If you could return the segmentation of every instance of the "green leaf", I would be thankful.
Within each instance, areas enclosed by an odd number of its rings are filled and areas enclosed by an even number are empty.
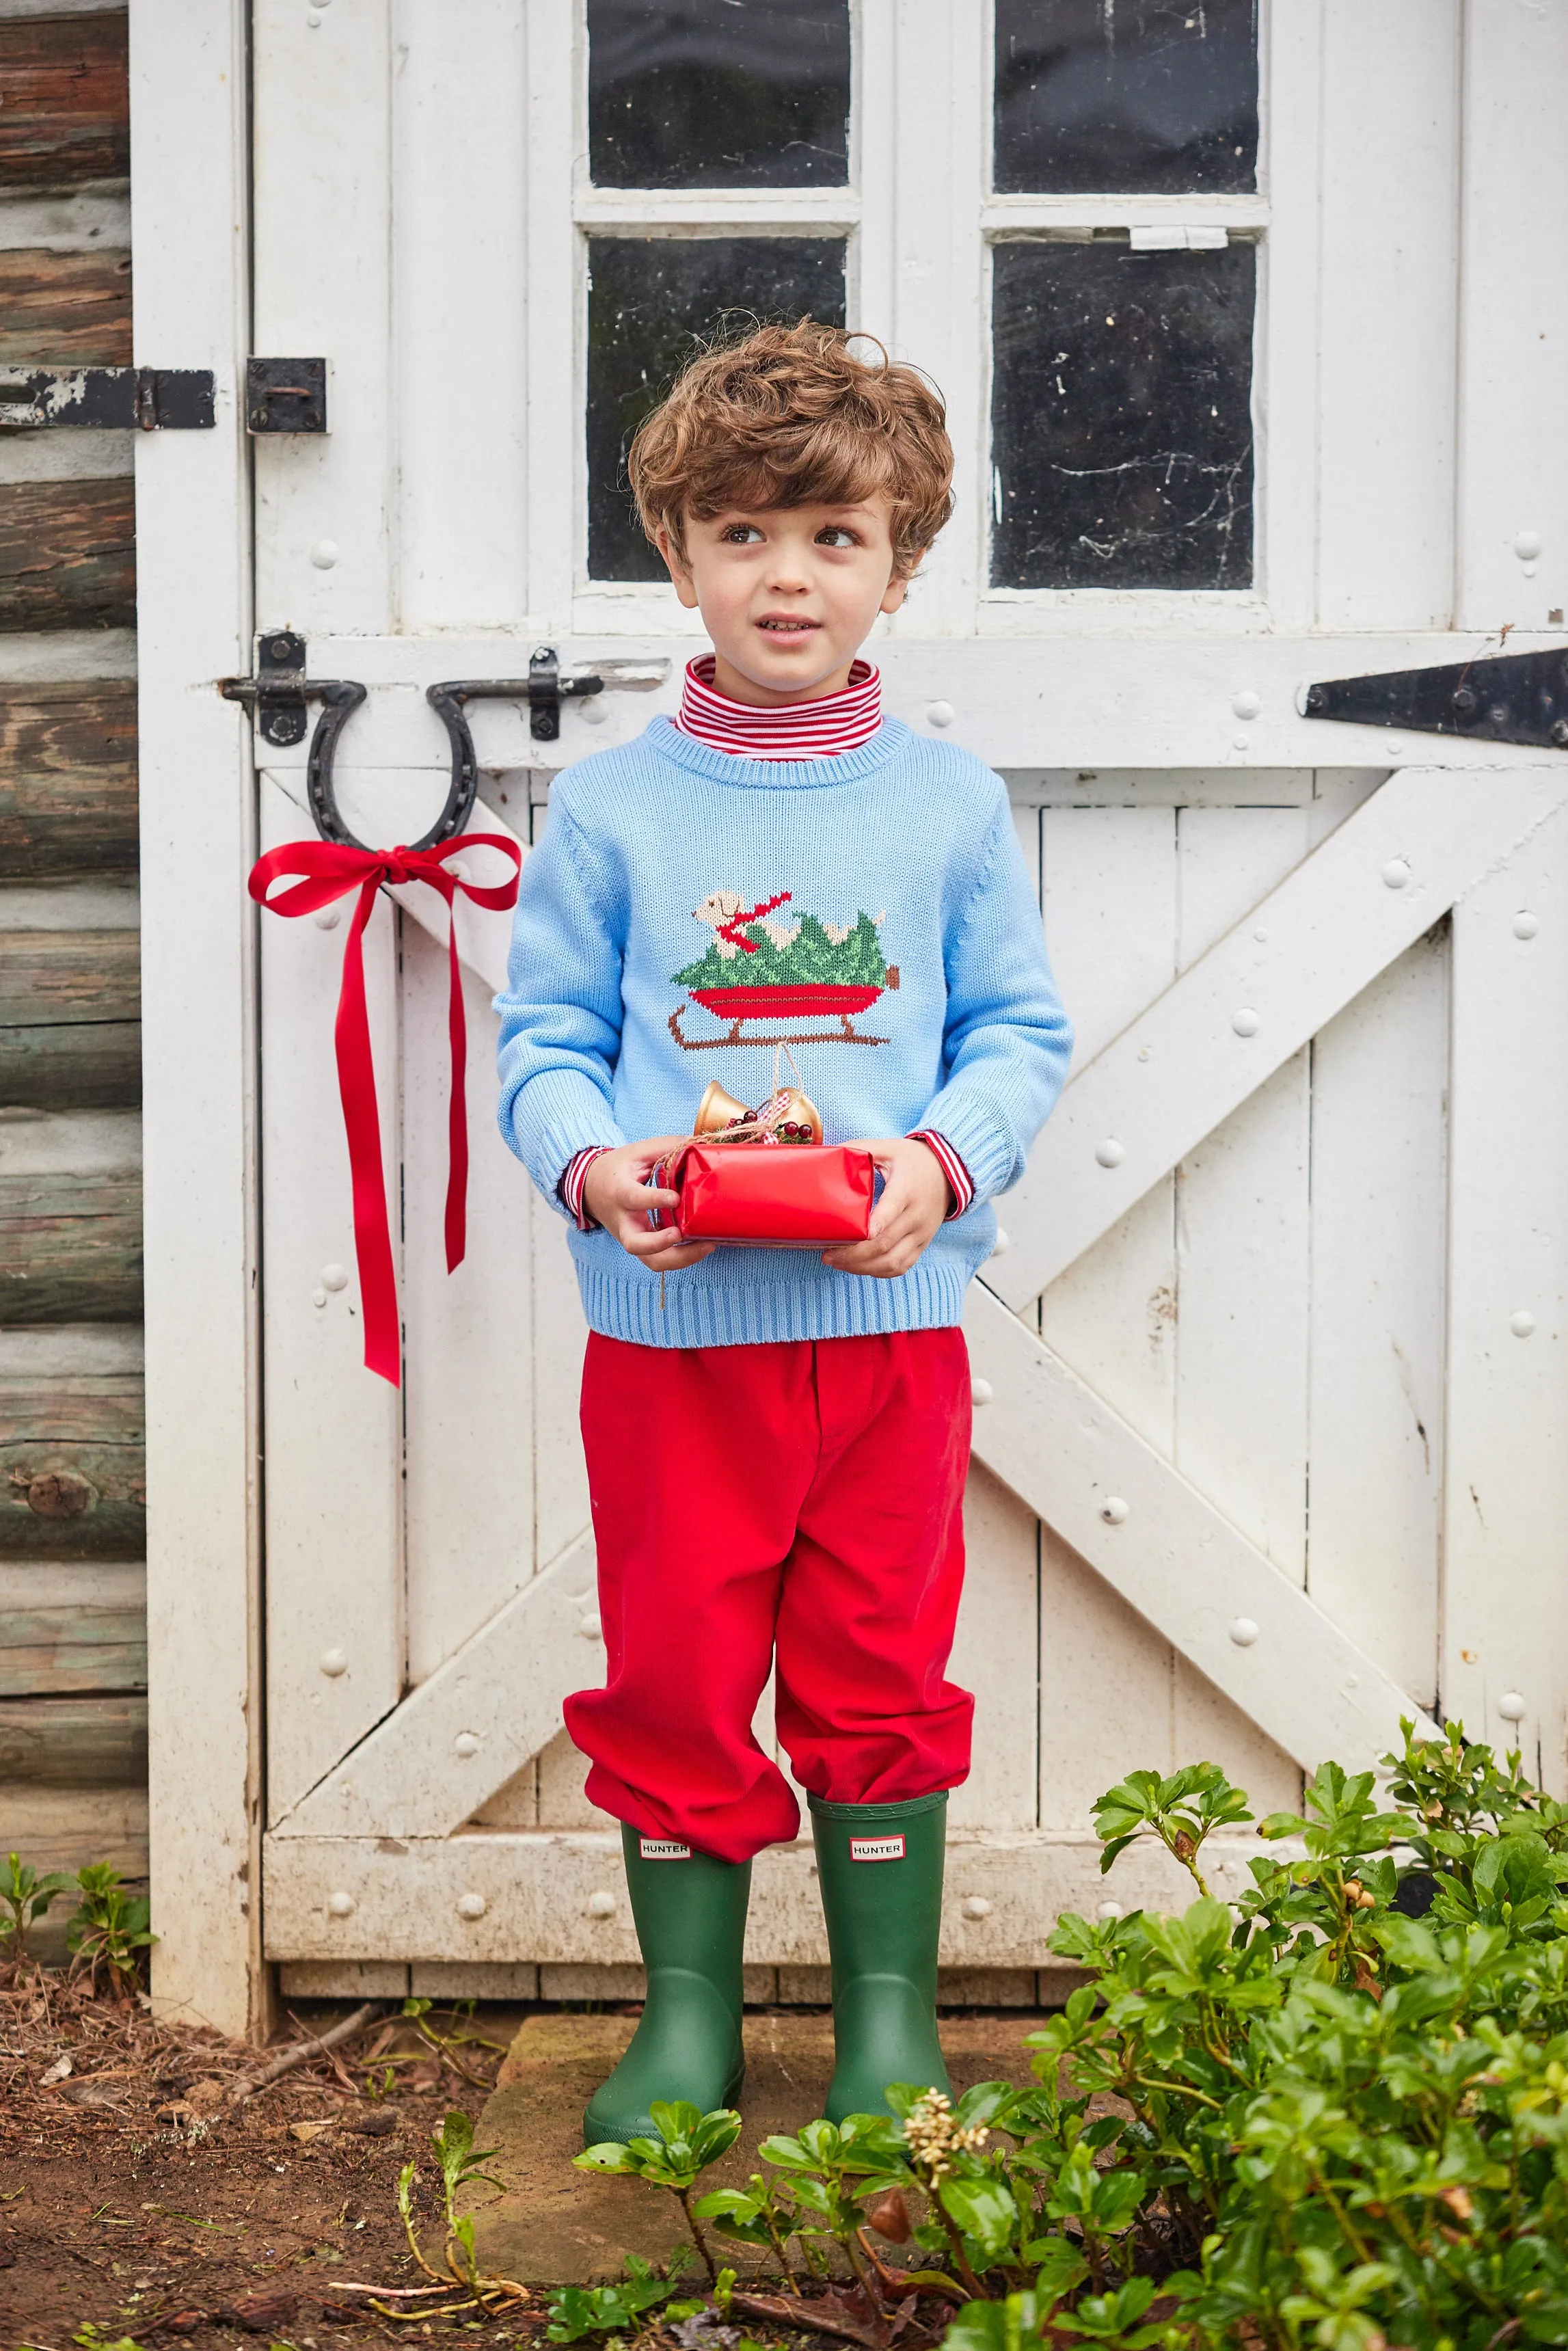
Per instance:
[[[975,2241],[988,2263],[999,2258],[1011,2241],[1019,2211],[1012,2193],[999,2181],[985,2178],[975,2179],[949,2177],[939,2182],[938,2194],[943,2207],[966,2235]]]

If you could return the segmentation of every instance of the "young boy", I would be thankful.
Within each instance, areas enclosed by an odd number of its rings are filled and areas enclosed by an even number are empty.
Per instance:
[[[584,2119],[590,2144],[649,2133],[653,2100],[731,2105],[742,2081],[742,1952],[751,1856],[799,1833],[797,1802],[750,1726],[771,1668],[778,1734],[809,1797],[832,1967],[836,2061],[827,2115],[882,2110],[892,2081],[947,2086],[934,2015],[947,1792],[967,1776],[973,1698],[945,1678],[963,1574],[961,1506],[970,1436],[969,1372],[960,1324],[965,1287],[995,1240],[989,1196],[1013,1184],[1064,1080],[1071,1044],[1001,781],[967,753],[881,717],[878,673],[856,656],[880,611],[894,612],[950,508],[951,452],[939,398],[912,369],[857,360],[846,333],[804,321],[700,357],[636,436],[630,470],[643,523],[715,648],[689,666],[680,716],[563,772],[522,882],[500,1036],[501,1129],[545,1195],[565,1209],[590,1332],[581,1397],[608,1679],[566,1706],[591,1800],[617,1817],[649,1990],[637,2033]],[[653,1166],[687,1132],[709,1077],[748,1105],[768,1093],[776,1034],[791,1038],[829,1142],[862,1141],[885,1180],[866,1241],[824,1253],[684,1245],[648,1217],[676,1196],[649,1186]],[[700,996],[753,984],[747,964],[781,987],[852,979],[861,1017],[774,993],[757,1036]]]

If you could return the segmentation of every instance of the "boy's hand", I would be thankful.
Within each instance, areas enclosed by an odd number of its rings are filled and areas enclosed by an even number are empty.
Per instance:
[[[823,1252],[823,1262],[832,1269],[858,1274],[893,1279],[906,1272],[916,1261],[946,1217],[952,1203],[946,1178],[936,1155],[924,1143],[904,1139],[859,1139],[852,1147],[867,1150],[884,1176],[884,1189],[873,1212],[867,1240]]]
[[[673,1155],[689,1137],[668,1135],[629,1144],[605,1153],[592,1162],[583,1185],[582,1199],[588,1215],[613,1235],[622,1248],[653,1271],[662,1273],[688,1267],[712,1252],[713,1243],[685,1243],[672,1228],[651,1228],[647,1217],[653,1207],[672,1211],[678,1206],[678,1195],[672,1190],[650,1188],[646,1180],[655,1163]]]

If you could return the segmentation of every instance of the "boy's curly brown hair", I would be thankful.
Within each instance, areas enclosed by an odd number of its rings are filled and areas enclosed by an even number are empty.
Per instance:
[[[893,362],[880,342],[806,319],[792,327],[768,326],[698,355],[636,433],[627,466],[643,528],[655,544],[662,529],[684,561],[685,518],[708,519],[728,509],[852,504],[881,492],[890,496],[894,577],[906,578],[950,516],[953,456],[941,396],[915,368]],[[873,343],[881,363],[863,361],[850,350],[851,342]]]

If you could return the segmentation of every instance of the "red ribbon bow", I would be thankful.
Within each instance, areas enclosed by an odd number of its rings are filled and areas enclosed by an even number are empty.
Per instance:
[[[449,1167],[444,1224],[447,1270],[453,1271],[465,1258],[468,1153],[465,1100],[465,1028],[454,904],[459,890],[480,906],[504,912],[516,903],[523,852],[506,836],[471,832],[436,848],[370,851],[314,839],[284,844],[258,858],[248,878],[249,895],[267,910],[293,918],[311,914],[358,888],[359,899],[346,945],[335,1031],[336,1053],[351,1175],[354,1231],[365,1331],[364,1364],[396,1386],[400,1384],[400,1331],[363,970],[362,936],[381,886],[423,882],[443,895],[449,908]],[[476,846],[495,848],[511,860],[515,870],[507,881],[491,887],[476,886],[447,868],[446,860]],[[287,874],[301,877],[274,899],[267,894],[273,882]]]

